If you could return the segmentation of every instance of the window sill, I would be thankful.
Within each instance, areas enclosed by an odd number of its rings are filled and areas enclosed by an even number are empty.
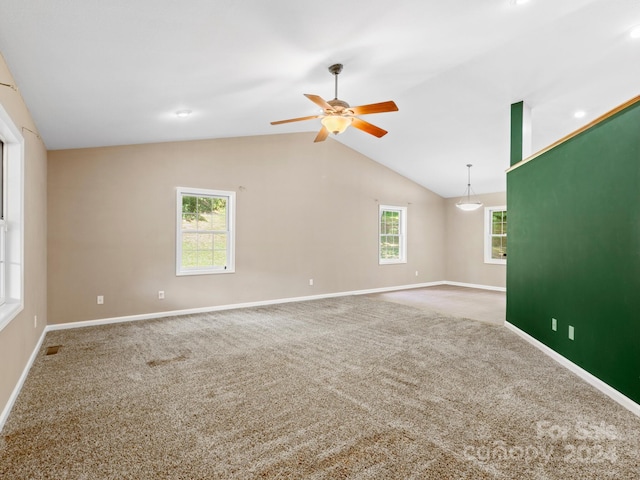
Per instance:
[[[490,260],[485,260],[484,263],[486,264],[505,265],[506,265],[507,261],[506,260],[492,259]]]
[[[0,332],[23,310],[23,306],[20,302],[8,300],[4,305],[0,306]]]
[[[235,269],[227,268],[228,269],[208,270],[196,270],[188,271],[190,270],[178,271],[176,272],[176,276],[182,276],[205,275],[209,275],[224,274],[235,273]]]

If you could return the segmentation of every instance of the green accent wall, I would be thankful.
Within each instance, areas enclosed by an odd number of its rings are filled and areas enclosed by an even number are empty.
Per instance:
[[[511,134],[510,149],[510,165],[512,166],[523,160],[523,133],[524,111],[524,103],[522,100],[521,102],[515,103],[511,105],[511,125],[510,130]]]
[[[507,194],[509,210],[509,257],[507,267],[507,321],[519,328],[636,402],[640,404],[640,101],[507,173]],[[575,327],[575,341],[568,338],[569,325]],[[552,331],[552,318],[557,319],[558,330]]]

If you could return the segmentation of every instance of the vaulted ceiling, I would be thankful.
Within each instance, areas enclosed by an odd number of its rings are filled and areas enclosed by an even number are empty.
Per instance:
[[[549,144],[639,93],[640,41],[628,35],[633,27],[640,24],[640,0],[532,0],[517,6],[515,0],[326,0],[322,3],[297,0],[0,0],[0,48],[49,150],[56,149],[299,132],[308,132],[311,143],[320,127],[319,120],[272,126],[269,121],[318,114],[318,107],[303,96],[306,92],[333,99],[333,78],[326,68],[333,63],[345,64],[339,82],[339,97],[353,105],[395,100],[399,112],[368,115],[366,119],[390,132],[379,139],[352,128],[333,138],[447,198],[462,195],[466,186],[466,164],[473,163],[472,184],[476,193],[505,191],[505,170],[509,165],[509,104],[523,100],[531,107],[534,151]],[[193,112],[185,119],[174,115],[179,109]],[[577,109],[586,112],[583,118],[574,118]]]

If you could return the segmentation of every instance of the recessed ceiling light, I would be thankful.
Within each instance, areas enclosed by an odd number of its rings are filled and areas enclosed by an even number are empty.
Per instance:
[[[582,118],[586,116],[586,112],[583,110],[579,110],[575,112],[574,113],[574,118]]]
[[[529,0],[510,0],[510,4],[513,5],[523,5],[529,2]]]
[[[192,113],[192,111],[190,110],[180,110],[176,112],[176,116],[180,118],[184,118],[189,117]]]
[[[630,30],[629,35],[632,39],[639,39],[640,37],[640,25],[636,26]]]

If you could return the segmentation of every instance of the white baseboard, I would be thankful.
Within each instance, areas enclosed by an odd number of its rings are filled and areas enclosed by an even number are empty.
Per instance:
[[[448,281],[442,282],[442,284],[454,286],[464,287],[478,289],[489,290],[493,291],[506,292],[506,287],[502,287],[485,285],[465,283]]]
[[[31,354],[29,359],[23,370],[21,375],[0,415],[0,430],[1,432],[7,419],[12,409],[14,404],[18,397],[23,385],[34,362],[46,335],[46,327],[42,333],[34,349]]]
[[[442,281],[425,283],[352,291],[331,293],[297,297],[293,297],[259,301],[188,309],[158,312],[146,314],[132,315],[74,322],[59,324],[48,325],[45,330],[50,331],[79,328],[84,327],[118,323],[160,318],[173,316],[186,315],[244,308],[263,306],[286,303],[296,302],[355,295],[361,295],[428,287],[442,285],[446,283]]]
[[[569,370],[574,373],[612,399],[636,415],[640,417],[640,405],[590,373],[580,367],[549,347],[512,324],[508,322],[504,322],[506,327],[543,352]]]

